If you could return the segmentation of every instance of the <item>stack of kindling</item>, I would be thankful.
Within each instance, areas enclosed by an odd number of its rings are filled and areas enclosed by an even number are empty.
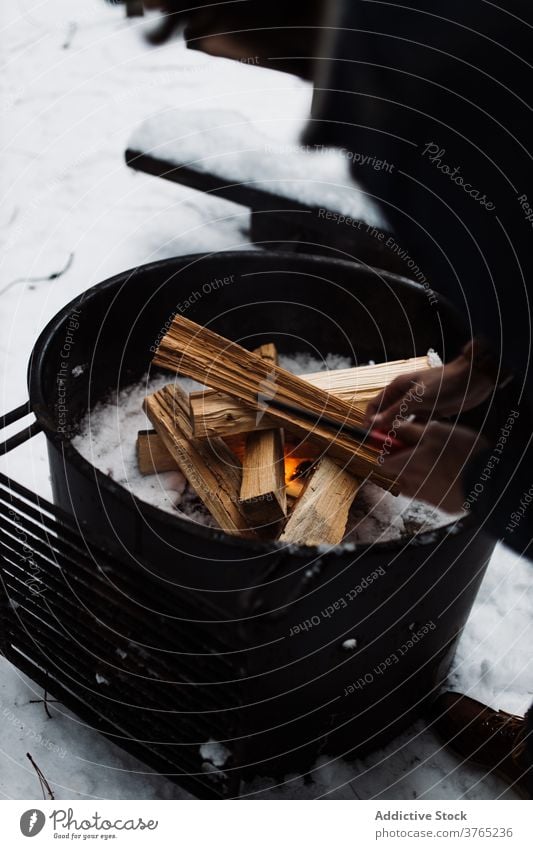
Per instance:
[[[394,483],[385,476],[379,462],[380,446],[351,435],[349,428],[363,426],[365,406],[372,397],[399,374],[431,368],[430,356],[296,377],[278,365],[275,347],[269,343],[252,352],[181,316],[176,317],[159,346],[152,363],[200,382],[209,389],[187,395],[174,382],[146,398],[143,406],[154,430],[141,432],[138,437],[139,470],[145,475],[179,468],[222,530],[246,538],[266,538],[288,543],[334,545],[343,540],[349,509],[363,481],[368,479],[392,491]]]

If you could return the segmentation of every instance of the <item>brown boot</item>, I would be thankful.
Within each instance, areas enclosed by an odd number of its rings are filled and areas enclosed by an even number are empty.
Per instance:
[[[510,785],[514,791],[526,799],[533,799],[533,767],[526,753],[526,741],[528,733],[524,719],[501,711],[496,711],[477,701],[459,693],[447,692],[437,698],[433,706],[433,722],[432,727],[445,744],[464,760],[471,760],[488,771],[496,773]]]

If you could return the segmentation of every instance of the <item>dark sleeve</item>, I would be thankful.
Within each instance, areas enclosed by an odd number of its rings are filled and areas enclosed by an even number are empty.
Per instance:
[[[352,0],[335,3],[336,17],[329,32],[329,43],[317,65],[313,112],[306,134],[307,143],[339,146],[352,164],[355,180],[380,205],[395,234],[395,241],[408,258],[412,257],[434,289],[449,297],[464,317],[468,334],[485,336],[502,366],[515,373],[524,410],[532,410],[531,329],[531,282],[533,278],[533,172],[530,148],[533,81],[531,62],[533,8],[529,0],[509,0],[503,8],[477,0],[411,0],[405,3]],[[489,528],[500,536],[507,511],[520,502],[528,476],[530,415],[525,412],[506,455],[516,466],[502,496],[503,462],[483,498]],[[467,472],[469,484],[479,471],[479,460]]]
[[[518,552],[532,558],[533,554],[529,549],[533,536],[533,419],[528,404],[515,401],[507,409],[507,414],[500,422],[490,441],[490,447],[476,456],[467,466],[463,475],[465,498],[465,509],[476,516],[480,525],[488,527],[492,534]]]

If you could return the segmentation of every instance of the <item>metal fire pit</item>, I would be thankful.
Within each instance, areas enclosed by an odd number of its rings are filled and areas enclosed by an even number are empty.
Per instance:
[[[42,429],[47,439],[55,505],[0,476],[0,542],[2,577],[0,650],[10,661],[113,741],[200,797],[236,796],[243,778],[307,769],[320,753],[359,755],[386,742],[418,716],[442,682],[494,546],[470,518],[397,542],[324,550],[239,540],[175,517],[140,501],[84,460],[70,443],[85,412],[108,394],[135,382],[149,369],[153,345],[176,309],[251,348],[273,340],[281,352],[354,355],[359,363],[419,355],[433,345],[450,358],[462,346],[466,333],[445,301],[430,302],[424,289],[395,275],[331,259],[288,254],[239,252],[177,258],[131,270],[91,289],[62,310],[41,334],[31,358],[29,373],[30,403],[4,418],[4,427],[32,410],[36,421],[2,446],[4,453]],[[227,749],[225,764],[201,746],[213,740]]]

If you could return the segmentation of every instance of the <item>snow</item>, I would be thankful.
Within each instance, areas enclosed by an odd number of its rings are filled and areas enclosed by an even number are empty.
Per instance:
[[[442,361],[438,353],[435,350],[431,349],[428,352],[428,362],[431,367],[437,367],[442,365]]]
[[[12,0],[2,6],[4,61],[0,106],[3,150],[1,224],[1,289],[15,281],[0,297],[1,334],[0,385],[2,411],[14,408],[26,399],[26,366],[35,338],[49,319],[68,301],[91,285],[136,264],[195,251],[248,247],[246,209],[128,170],[122,155],[134,130],[150,113],[168,108],[233,110],[255,122],[269,120],[269,133],[279,127],[279,144],[287,144],[310,105],[310,88],[290,77],[185,51],[176,41],[157,50],[149,49],[140,36],[145,21],[123,18],[123,9],[94,0],[73,4],[71,0]],[[111,744],[59,704],[50,703],[51,720],[38,700],[44,693],[5,660],[0,660],[0,794],[9,799],[40,799],[39,781],[25,754],[30,752],[60,799],[180,799],[187,794]],[[250,796],[262,798],[347,798],[422,799],[499,798],[506,785],[443,751],[430,729],[421,721],[385,749],[354,763],[322,757],[311,772],[311,784],[294,774],[275,785],[260,779],[244,789]],[[449,685],[504,710],[522,713],[533,699],[531,565],[498,546],[460,642]],[[2,461],[0,468],[44,495],[50,494],[44,439],[37,437]],[[75,253],[72,265],[62,277],[43,279],[65,267],[70,253]]]
[[[220,110],[196,110],[185,112],[181,109],[171,108],[147,119],[134,133],[129,143],[130,150],[163,160],[170,167],[183,166],[202,172],[214,174],[228,184],[240,184],[298,201],[313,208],[326,208],[341,216],[364,221],[371,226],[384,227],[386,222],[378,209],[361,191],[354,190],[349,171],[349,158],[342,151],[324,148],[309,148],[300,146],[297,141],[280,143],[272,133],[274,128],[271,117],[257,119],[253,122],[245,115],[236,111]]]
[[[206,743],[202,744],[200,747],[200,754],[203,759],[210,762],[217,767],[223,767],[232,754],[223,744],[211,739]]]

